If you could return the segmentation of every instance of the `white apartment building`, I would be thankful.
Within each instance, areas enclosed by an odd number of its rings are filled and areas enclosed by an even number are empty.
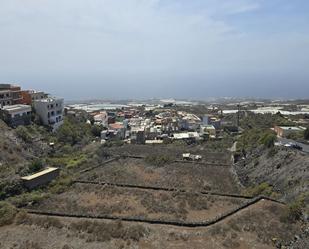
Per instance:
[[[46,125],[51,126],[53,131],[55,131],[63,124],[64,106],[64,100],[60,98],[48,97],[49,98],[41,99],[33,101],[33,105],[36,112],[39,116],[43,124]]]

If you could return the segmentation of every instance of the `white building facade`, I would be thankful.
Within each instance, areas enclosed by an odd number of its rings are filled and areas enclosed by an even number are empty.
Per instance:
[[[51,126],[53,131],[55,131],[63,124],[64,106],[64,100],[60,98],[49,97],[45,99],[35,100],[33,103],[34,108],[36,112],[40,118],[43,124],[46,125]]]

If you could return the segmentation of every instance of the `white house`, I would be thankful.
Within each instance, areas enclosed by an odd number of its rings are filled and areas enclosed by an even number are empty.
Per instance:
[[[46,125],[51,126],[53,131],[57,130],[63,123],[64,105],[64,100],[60,98],[49,97],[45,99],[35,100],[33,103],[34,108],[36,113],[37,113],[41,120],[44,125]]]

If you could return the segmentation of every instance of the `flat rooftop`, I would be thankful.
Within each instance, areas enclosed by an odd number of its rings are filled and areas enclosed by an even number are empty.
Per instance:
[[[26,180],[27,181],[32,180],[39,177],[44,175],[58,170],[58,168],[53,167],[49,167],[45,169],[44,170],[34,174],[28,176],[22,177],[21,178],[22,180]]]
[[[34,102],[45,102],[43,103],[47,102],[45,103],[50,103],[58,101],[63,101],[63,98],[50,97],[46,98],[37,100],[34,100]]]
[[[2,107],[2,111],[3,110],[10,112],[13,112],[25,110],[30,110],[31,112],[31,106],[29,105],[25,105],[19,104],[17,105],[10,105]]]

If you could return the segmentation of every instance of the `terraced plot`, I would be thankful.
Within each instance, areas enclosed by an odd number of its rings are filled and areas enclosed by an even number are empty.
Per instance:
[[[77,183],[68,191],[59,195],[56,195],[46,200],[34,207],[36,210],[47,211],[70,214],[78,214],[96,216],[103,216],[105,215],[121,217],[129,217],[160,220],[175,221],[198,222],[202,222],[213,219],[218,215],[229,211],[244,203],[247,200],[237,198],[203,195],[191,193],[185,193],[145,190],[88,184],[83,184]]]
[[[182,188],[189,189],[193,191],[209,191],[235,194],[240,192],[239,187],[229,166],[227,167],[204,165],[192,163],[172,163],[159,167],[151,165],[142,159],[133,159],[127,158],[114,161],[96,169],[83,174],[80,179],[90,181],[99,181],[115,183],[164,187],[171,188]]]

